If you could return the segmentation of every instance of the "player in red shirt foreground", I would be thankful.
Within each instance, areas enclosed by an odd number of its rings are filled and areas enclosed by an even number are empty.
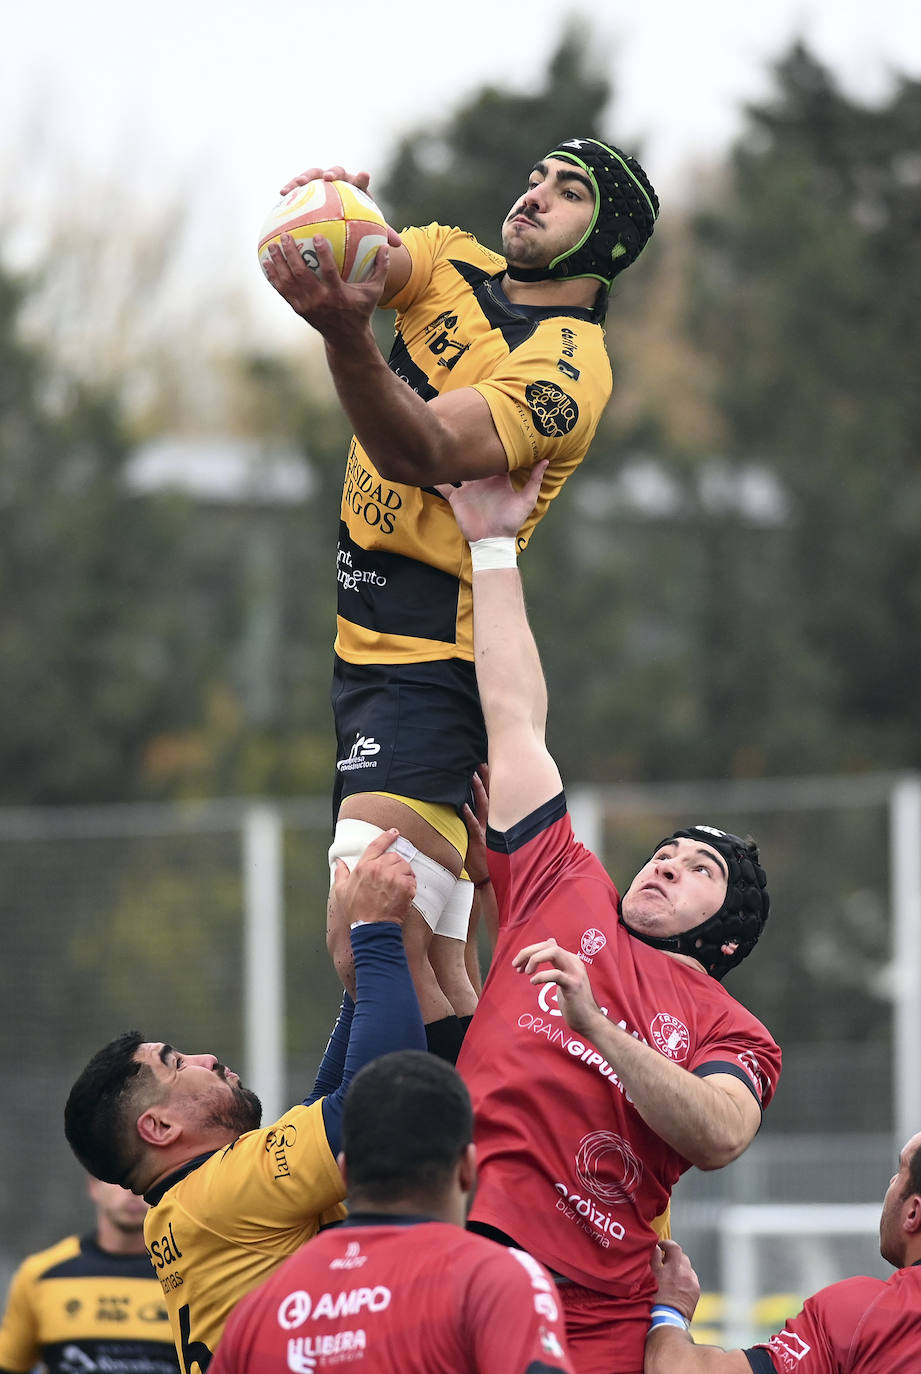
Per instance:
[[[781,1053],[764,1027],[725,992],[718,980],[754,947],[768,912],[765,880],[754,844],[707,826],[692,826],[661,842],[622,898],[599,861],[573,838],[559,771],[545,744],[546,689],[515,566],[514,535],[539,489],[542,463],[518,494],[504,476],[444,489],[473,556],[475,663],[489,741],[488,859],[499,907],[499,934],[488,978],[457,1063],[474,1101],[480,1180],[470,1224],[491,1237],[526,1248],[556,1274],[574,1366],[582,1374],[637,1374],[641,1369],[655,1283],[649,1265],[658,1237],[654,1224],[667,1210],[672,1185],[691,1164],[710,1170],[729,1164],[752,1142],[779,1075]]]
[[[454,1068],[431,1054],[406,1051],[383,1055],[355,1076],[345,1101],[340,1164],[347,1182],[350,1218],[305,1245],[266,1282],[241,1301],[230,1316],[209,1374],[276,1374],[277,1370],[305,1371],[346,1364],[370,1374],[550,1374],[573,1370],[567,1355],[558,1295],[549,1274],[527,1253],[503,1249],[462,1229],[477,1177],[470,1097]]]
[[[694,1314],[700,1291],[696,1274],[680,1246],[668,1240],[653,1259],[660,1289],[646,1348],[645,1374],[778,1374],[916,1374],[921,1367],[921,1131],[906,1143],[884,1198],[880,1222],[880,1254],[898,1270],[888,1281],[863,1275],[832,1284],[807,1299],[799,1315],[788,1320],[781,1332],[749,1349],[728,1351],[694,1344],[686,1323]]]

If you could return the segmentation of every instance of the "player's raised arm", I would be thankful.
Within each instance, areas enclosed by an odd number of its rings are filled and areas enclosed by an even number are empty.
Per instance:
[[[350,275],[343,250],[336,254],[322,231],[336,215],[326,210],[345,189],[339,182],[352,186],[363,204],[370,205],[368,173],[349,174],[339,165],[328,168],[310,167],[282,187],[282,200],[268,216],[260,242],[260,258],[265,276],[290,307],[323,336],[328,364],[339,398],[360,442],[373,457],[379,473],[390,480],[422,485],[507,471],[508,459],[486,399],[472,385],[426,400],[392,372],[381,354],[370,323],[376,307],[387,307],[409,281],[413,266],[411,253],[393,227],[385,224],[386,242],[375,256],[373,269]],[[302,207],[291,193],[315,182],[316,197]]]
[[[427,1043],[401,937],[401,928],[415,893],[416,881],[410,865],[393,844],[399,837],[395,830],[387,830],[370,842],[352,872],[340,860],[336,869],[336,886],[346,924],[350,927],[355,958],[356,996],[354,1005],[346,994],[308,1103],[322,1097],[324,1123],[331,1151],[339,1152],[342,1109],[348,1084],[360,1068],[376,1056],[396,1049],[424,1049]]]
[[[385,306],[403,288],[411,272],[411,258],[405,246],[380,248],[373,272],[361,281],[347,282],[340,276],[330,244],[320,236],[313,245],[319,273],[306,264],[295,238],[287,233],[267,244],[262,268],[269,282],[300,316],[323,336],[329,368],[340,402],[364,448],[373,454],[377,472],[393,481],[426,486],[465,477],[507,472],[508,460],[486,400],[474,387],[463,387],[428,402],[391,370],[378,347],[370,321],[377,306]]]
[[[478,687],[489,741],[489,825],[504,832],[562,790],[559,771],[545,744],[547,692],[537,647],[528,622],[520,576],[517,569],[515,538],[536,500],[546,463],[536,464],[525,486],[516,491],[507,474],[442,489],[452,505],[459,527],[470,545],[473,563],[474,644]]]

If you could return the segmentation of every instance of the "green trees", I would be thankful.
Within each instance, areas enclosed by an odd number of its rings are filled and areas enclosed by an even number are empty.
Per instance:
[[[921,595],[918,531],[921,502],[921,392],[915,379],[921,268],[916,239],[921,215],[921,83],[901,78],[887,101],[871,108],[847,96],[807,49],[798,43],[776,66],[773,97],[749,111],[727,167],[702,174],[690,214],[666,200],[653,242],[613,293],[606,328],[615,371],[615,391],[591,452],[535,537],[524,564],[529,601],[550,685],[552,743],[568,778],[607,781],[854,771],[919,766],[921,743],[915,717],[921,650],[917,633]],[[466,153],[442,142],[439,179],[447,186]],[[596,127],[600,108],[588,105],[580,119]]]
[[[209,666],[208,637],[188,603],[182,560],[176,556],[188,534],[187,511],[166,502],[130,497],[122,481],[129,447],[112,400],[66,378],[16,332],[25,284],[0,272],[0,746],[0,800],[16,803],[116,799],[145,793],[145,750],[153,733],[193,713]]]
[[[797,44],[777,66],[774,100],[749,111],[748,127],[733,155],[726,197],[702,210],[696,226],[695,302],[689,326],[718,366],[716,400],[724,418],[726,450],[736,462],[765,464],[787,493],[788,515],[771,540],[773,553],[759,573],[757,633],[742,614],[735,623],[741,637],[766,669],[755,697],[764,771],[847,770],[921,765],[921,737],[915,719],[921,650],[916,628],[921,602],[918,532],[921,507],[921,397],[913,362],[920,344],[921,261],[916,243],[921,216],[921,82],[900,79],[889,102],[873,108],[852,102],[806,48]],[[727,581],[736,581],[736,562],[723,562]],[[809,730],[796,729],[794,714],[809,722]]]
[[[727,166],[701,178],[692,212],[665,200],[654,240],[612,293],[607,325],[616,389],[590,454],[535,536],[524,565],[529,600],[550,683],[552,744],[569,779],[609,781],[919,766],[921,745],[914,714],[920,668],[921,389],[918,385],[921,82],[899,79],[889,99],[870,108],[850,98],[800,44],[777,63],[773,96],[750,111]],[[237,432],[285,440],[308,459],[314,485],[305,503],[285,509],[194,507],[176,497],[130,495],[123,481],[132,440],[112,396],[132,394],[122,378],[107,390],[67,378],[48,350],[24,343],[16,321],[35,286],[0,275],[0,801],[29,801],[326,789],[333,752],[327,685],[334,617],[335,512],[347,434],[336,400],[300,360],[237,353],[226,382]],[[444,120],[404,137],[374,188],[396,222],[455,221],[495,244],[500,220],[533,157],[562,134],[588,131],[634,146],[612,111],[612,84],[589,39],[566,29],[529,93],[483,88]],[[275,625],[271,664],[255,627],[267,606]],[[143,421],[170,422],[165,394]]]
[[[523,191],[532,162],[561,138],[576,136],[607,137],[598,123],[611,97],[611,85],[600,63],[592,57],[581,26],[575,23],[565,29],[548,62],[541,88],[525,95],[489,86],[480,90],[441,124],[422,126],[400,140],[384,178],[372,184],[396,226],[435,221],[468,229],[487,246],[498,249],[500,224],[518,192]]]

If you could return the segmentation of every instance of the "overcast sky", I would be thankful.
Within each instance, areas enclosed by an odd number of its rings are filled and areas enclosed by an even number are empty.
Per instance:
[[[429,117],[435,122],[486,81],[523,91],[540,79],[566,14],[588,14],[586,7],[547,0],[502,6],[477,0],[449,6],[410,0],[386,7],[360,0],[269,5],[240,0],[159,0],[149,6],[120,0],[18,0],[4,10],[0,65],[0,175],[9,149],[41,127],[50,162],[126,171],[148,195],[159,185],[197,184],[202,214],[219,228],[230,271],[252,274],[252,290],[267,301],[255,258],[255,235],[283,180],[309,163],[339,162],[371,171],[382,167],[399,134]],[[632,148],[637,142],[664,207],[681,193],[682,172],[695,158],[720,152],[738,129],[742,105],[766,93],[768,64],[799,34],[838,75],[846,89],[869,100],[886,94],[892,68],[921,78],[921,4],[916,0],[773,0],[765,4],[742,0],[651,0],[629,6],[609,1],[592,7],[591,31],[607,54],[618,98],[608,120],[610,139]],[[4,199],[16,195],[16,186],[4,185]]]

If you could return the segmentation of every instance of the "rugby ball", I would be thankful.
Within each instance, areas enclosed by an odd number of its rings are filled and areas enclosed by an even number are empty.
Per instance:
[[[313,238],[320,234],[330,243],[340,276],[347,282],[360,282],[371,273],[378,250],[387,243],[386,221],[379,208],[366,192],[346,181],[317,179],[292,189],[272,208],[261,229],[258,244],[259,259],[264,271],[269,258],[268,245],[279,241],[282,233],[290,233],[298,244],[303,259],[312,270],[320,274]]]

